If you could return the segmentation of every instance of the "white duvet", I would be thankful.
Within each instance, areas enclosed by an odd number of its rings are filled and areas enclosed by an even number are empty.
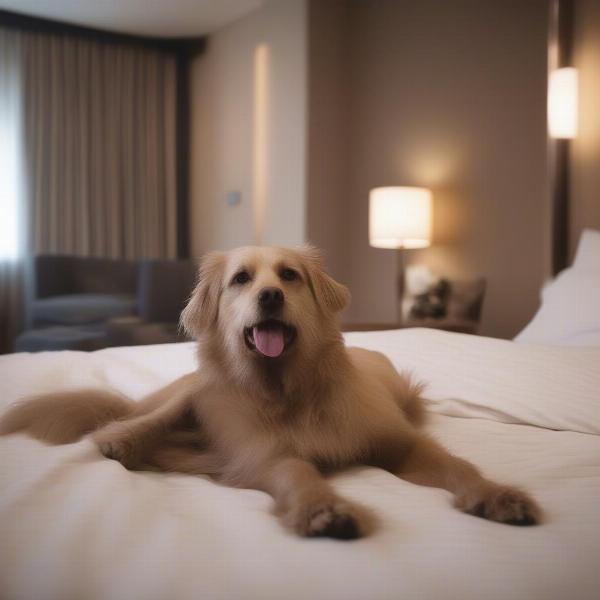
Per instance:
[[[271,499],[259,491],[228,489],[202,477],[126,471],[119,463],[103,458],[89,440],[66,446],[47,446],[19,434],[0,438],[0,600],[49,600],[310,599],[544,599],[595,599],[600,597],[600,349],[519,345],[512,342],[426,330],[347,334],[347,342],[386,352],[399,370],[408,370],[429,384],[425,394],[433,414],[429,428],[447,447],[477,463],[488,476],[524,486],[536,496],[546,513],[544,525],[527,528],[510,527],[465,515],[452,508],[448,492],[411,485],[375,468],[359,468],[336,475],[332,480],[341,493],[374,507],[383,525],[372,537],[352,542],[299,539],[284,530],[270,513]],[[137,399],[194,367],[193,344],[106,349],[90,354],[74,352],[11,355],[0,358],[0,411],[22,396],[45,391],[92,386],[114,388]]]

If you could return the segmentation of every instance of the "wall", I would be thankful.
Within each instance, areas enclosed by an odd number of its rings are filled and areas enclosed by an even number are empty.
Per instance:
[[[457,0],[451,2],[390,0],[367,1],[349,1],[348,58],[348,159],[342,217],[345,271],[354,298],[347,320],[351,322],[392,322],[396,315],[395,252],[369,248],[367,232],[368,192],[372,187],[397,184],[428,186],[434,191],[434,247],[405,253],[408,262],[422,262],[451,277],[487,276],[488,286],[481,333],[510,338],[532,317],[538,305],[539,289],[550,261],[545,243],[549,209],[546,170],[546,120],[547,4],[545,0],[489,2]]]
[[[591,227],[600,229],[600,2],[596,0],[579,0],[575,4],[575,27],[574,64],[579,70],[579,132],[577,138],[572,141],[571,180],[571,222],[570,239],[571,253],[573,255],[582,227]]]
[[[328,269],[334,277],[341,281],[346,281],[345,241],[347,233],[345,225],[347,216],[344,211],[345,187],[349,151],[348,144],[348,100],[350,91],[347,85],[347,21],[348,13],[346,0],[310,0],[308,14],[309,48],[309,72],[307,184],[307,239],[323,251]]]
[[[306,178],[306,57],[307,53],[306,4],[303,0],[272,0],[264,4],[262,8],[209,36],[207,52],[193,61],[191,75],[191,224],[191,247],[193,257],[211,249],[225,249],[258,242],[273,244],[300,244],[305,240]],[[267,47],[267,97],[262,99],[266,129],[264,166],[257,166],[256,145],[255,51],[261,44]],[[256,172],[264,167],[264,192],[266,205],[263,236],[256,228],[257,195]],[[242,202],[236,206],[227,206],[226,193],[234,190],[241,191]]]
[[[253,53],[258,43],[267,42],[271,49],[271,77],[269,107],[268,211],[264,242],[290,245],[308,240],[323,248],[332,273],[350,286],[354,300],[344,319],[351,323],[392,322],[396,316],[395,253],[369,248],[367,236],[368,191],[374,186],[399,184],[431,186],[435,197],[434,245],[431,249],[407,252],[407,262],[422,262],[451,277],[486,276],[489,287],[483,315],[483,334],[512,338],[537,310],[540,284],[549,272],[549,208],[547,184],[546,135],[547,0],[488,2],[468,0],[410,2],[406,0],[277,0],[210,37],[208,52],[194,62],[192,82],[192,247],[195,255],[211,248],[227,248],[256,241],[253,178]],[[228,209],[223,196],[232,188],[243,191],[242,205]]]

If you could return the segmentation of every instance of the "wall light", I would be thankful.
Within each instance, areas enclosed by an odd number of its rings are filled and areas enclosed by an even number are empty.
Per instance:
[[[577,109],[578,99],[578,74],[575,68],[568,67],[558,69],[550,73],[549,77],[548,98],[548,124],[551,137],[563,139],[571,139],[577,136],[578,122],[578,113]]]
[[[269,170],[268,160],[269,150],[269,88],[270,48],[265,44],[259,44],[256,48],[254,54],[253,91],[253,192],[255,236],[255,244],[260,245],[265,243],[268,180]]]

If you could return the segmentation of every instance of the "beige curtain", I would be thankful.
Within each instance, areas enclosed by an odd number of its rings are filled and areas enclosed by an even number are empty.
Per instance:
[[[140,46],[112,44],[91,39],[51,34],[23,33],[25,88],[25,148],[27,160],[33,248],[35,253],[60,253],[131,258],[176,256],[176,242],[176,63],[173,55]]]

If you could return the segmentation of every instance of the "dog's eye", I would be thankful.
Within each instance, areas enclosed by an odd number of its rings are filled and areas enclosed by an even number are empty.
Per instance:
[[[283,268],[280,273],[280,276],[283,280],[288,281],[293,281],[297,279],[298,279],[298,273],[294,270],[290,268]]]
[[[246,271],[241,271],[235,275],[232,280],[232,284],[238,284],[242,285],[250,281],[250,276],[248,272]]]

